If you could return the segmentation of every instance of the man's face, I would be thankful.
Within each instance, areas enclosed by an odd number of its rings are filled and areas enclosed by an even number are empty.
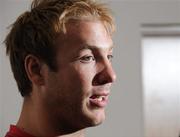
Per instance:
[[[53,124],[57,126],[63,127],[75,130],[88,127],[97,125],[101,123],[105,118],[105,107],[107,104],[111,85],[114,81],[116,77],[111,65],[112,51],[112,45],[113,45],[111,37],[107,32],[103,24],[99,21],[78,21],[74,22],[66,24],[66,33],[59,37],[56,42],[58,48],[56,49],[57,56],[56,56],[58,71],[54,72],[47,68],[46,78],[45,83],[43,94],[43,101],[48,112],[49,110],[49,115],[52,119]]]

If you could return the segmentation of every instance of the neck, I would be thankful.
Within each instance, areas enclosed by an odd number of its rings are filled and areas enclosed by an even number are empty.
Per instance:
[[[79,130],[81,131],[78,131],[74,133],[66,135],[60,136],[57,137],[84,137],[84,130]]]
[[[72,132],[74,133],[64,134],[64,132],[62,128],[60,131],[56,131],[51,124],[47,118],[45,113],[43,111],[39,105],[35,105],[30,98],[26,97],[28,98],[24,98],[24,100],[21,114],[19,119],[17,123],[17,127],[24,131],[25,132],[31,134],[31,135],[41,137],[49,135],[51,136],[54,135],[52,136],[64,137],[84,137],[84,129],[78,131]]]

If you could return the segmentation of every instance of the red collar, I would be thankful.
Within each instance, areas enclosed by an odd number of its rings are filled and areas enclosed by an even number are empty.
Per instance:
[[[16,126],[14,125],[10,125],[10,127],[9,131],[6,136],[7,137],[36,137],[34,136],[33,136],[23,131]]]

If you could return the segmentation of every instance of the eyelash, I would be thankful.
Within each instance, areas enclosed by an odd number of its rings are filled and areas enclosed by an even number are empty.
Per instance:
[[[80,58],[81,62],[83,62],[87,63],[95,60],[94,56],[84,56]]]
[[[112,62],[113,56],[114,55],[108,55],[107,57],[110,62]]]
[[[95,61],[95,57],[93,56],[84,56],[80,58],[80,61],[83,62],[88,63],[92,61]],[[110,62],[112,62],[113,56],[114,55],[108,55],[107,57]]]

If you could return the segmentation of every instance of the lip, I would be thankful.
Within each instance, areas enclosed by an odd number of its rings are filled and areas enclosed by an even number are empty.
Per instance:
[[[109,92],[107,92],[103,91],[105,92],[100,92],[94,93],[90,98],[89,96],[90,105],[95,107],[102,108],[106,107],[106,106],[108,103]],[[94,97],[92,96],[98,96],[96,97],[92,98]]]

